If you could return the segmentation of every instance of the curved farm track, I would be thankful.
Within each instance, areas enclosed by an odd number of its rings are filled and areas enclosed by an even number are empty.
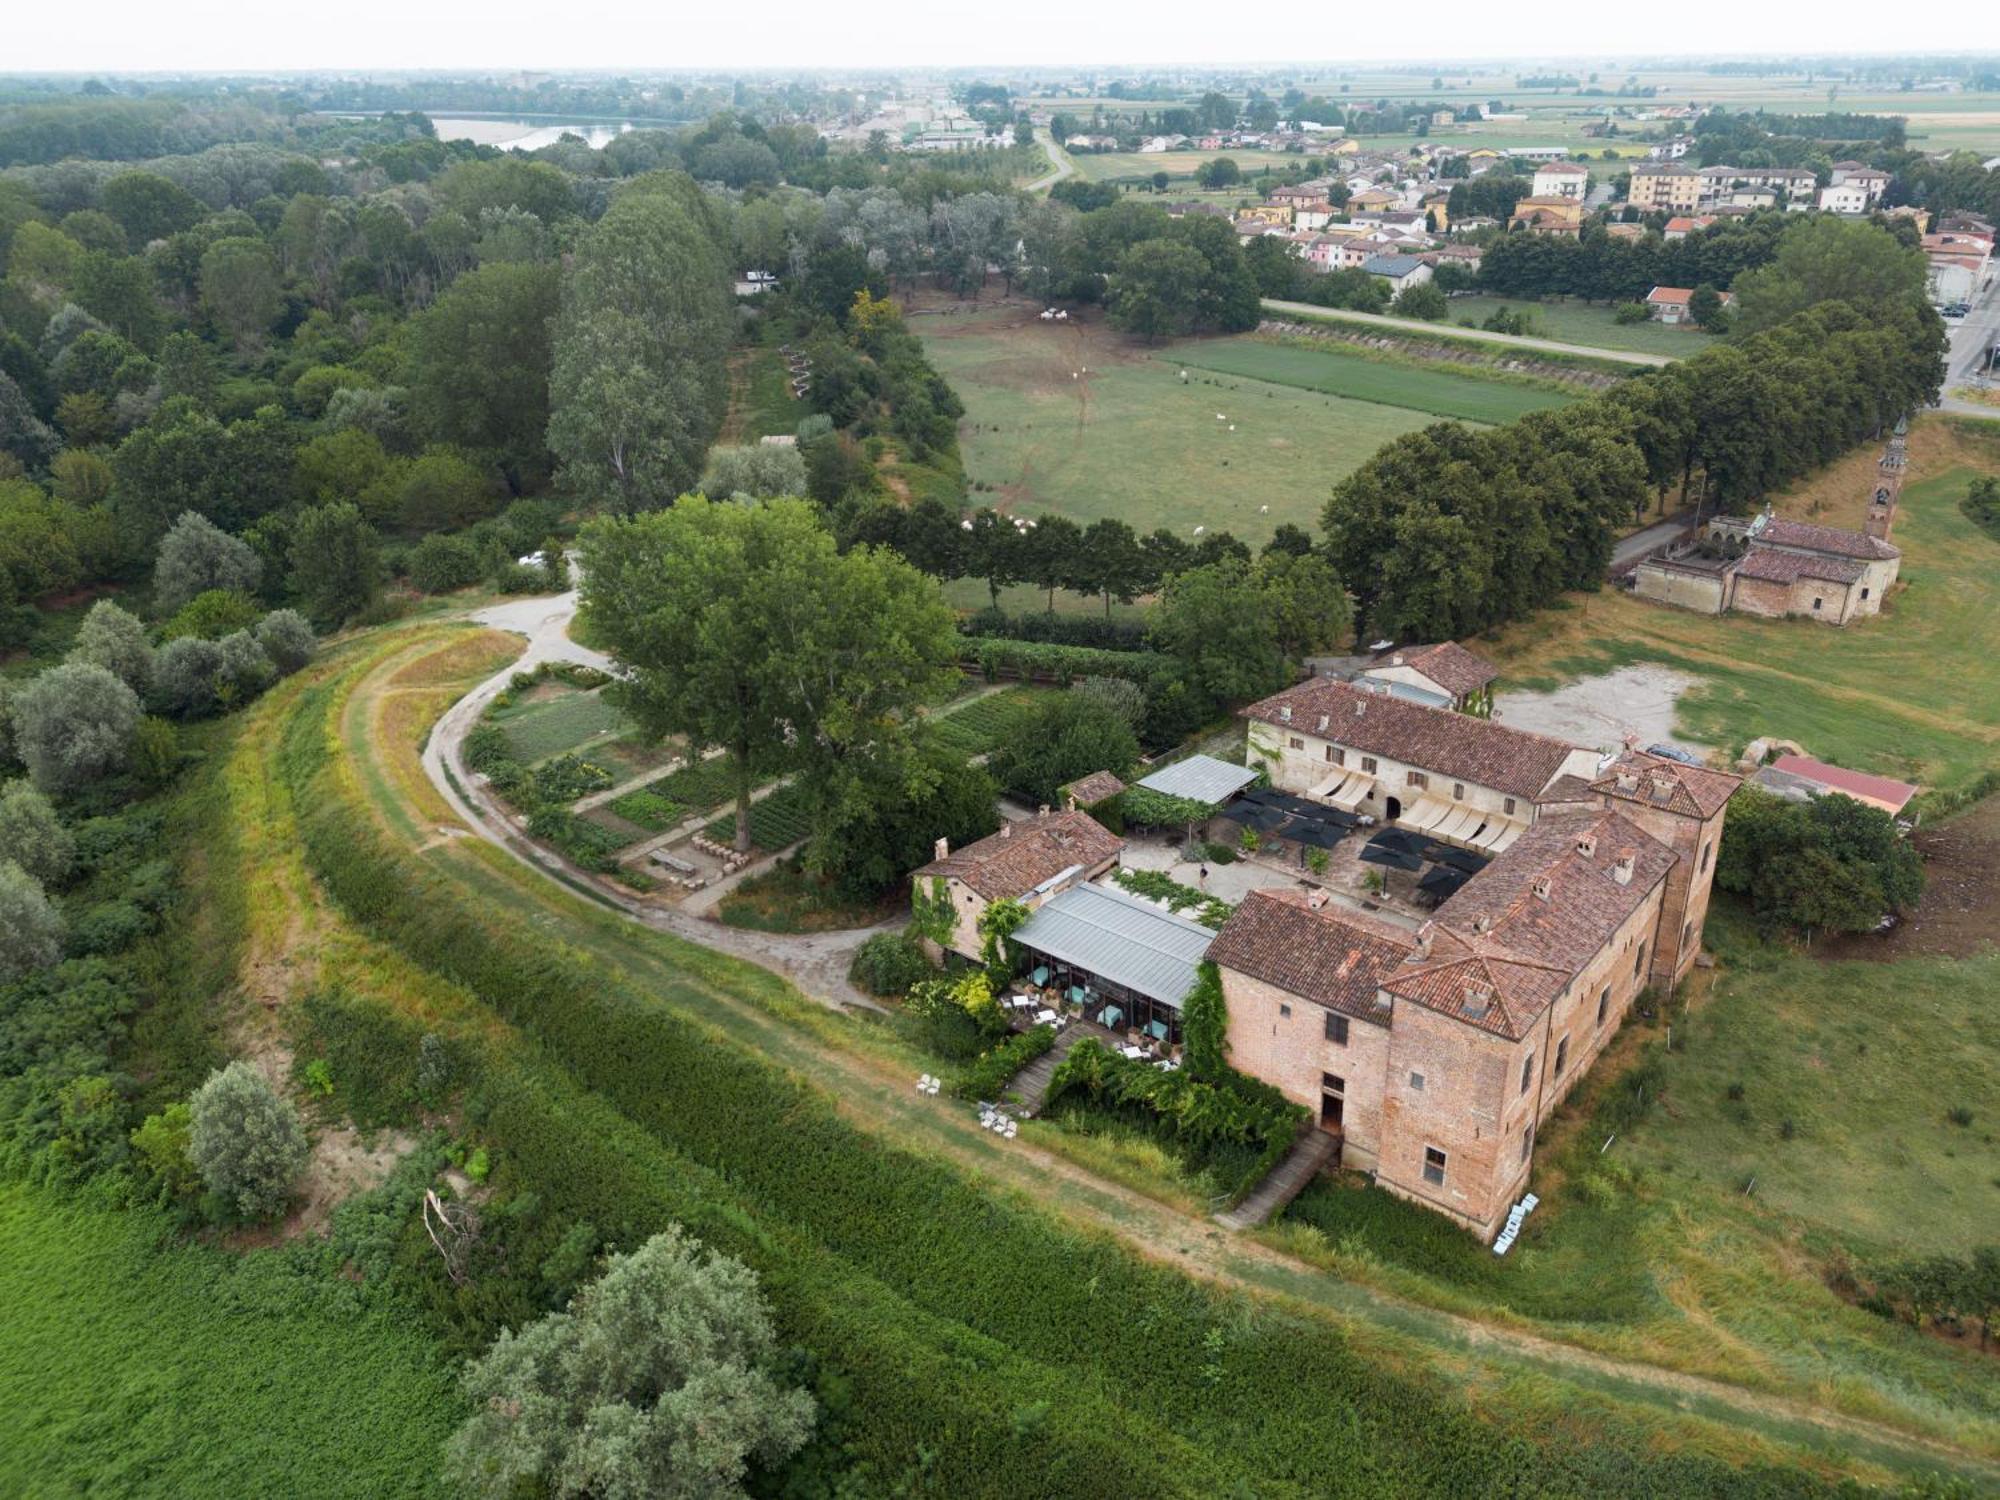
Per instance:
[[[1756,1455],[1879,1480],[1937,1465],[1984,1484],[2000,1484],[2000,1463],[1943,1438],[1800,1399],[1601,1353],[1533,1331],[1523,1322],[1469,1318],[1332,1275],[1269,1245],[1229,1234],[1192,1205],[1167,1202],[1110,1182],[1036,1143],[1039,1126],[1004,1144],[979,1128],[968,1106],[914,1093],[915,1061],[892,1039],[819,1008],[792,1014],[758,1002],[745,987],[695,980],[713,1024],[824,1090],[845,1116],[884,1141],[934,1154],[999,1191],[1033,1201],[1083,1229],[1112,1236],[1138,1254],[1337,1322],[1355,1344],[1399,1365],[1445,1372],[1477,1401],[1523,1374],[1558,1381],[1580,1411],[1643,1419],[1666,1441],[1743,1458]],[[642,985],[652,976],[691,982],[677,944],[689,940],[754,962],[797,983],[805,978],[782,939],[753,952],[737,932],[690,920],[669,923],[595,897],[530,853],[465,797],[444,770],[472,719],[453,698],[478,685],[461,664],[451,693],[440,687],[454,649],[490,673],[491,651],[466,653],[467,634],[429,627],[372,665],[347,707],[341,737],[383,829],[488,900],[502,899],[527,921],[618,963]],[[428,736],[408,716],[418,705],[440,721]]]

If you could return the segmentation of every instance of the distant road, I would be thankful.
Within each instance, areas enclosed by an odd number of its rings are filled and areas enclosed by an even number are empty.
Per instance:
[[[1027,185],[1022,191],[1032,194],[1047,193],[1056,183],[1076,173],[1073,161],[1063,148],[1056,144],[1048,130],[1044,128],[1037,128],[1033,135],[1053,165],[1052,171]]]
[[[1262,305],[1266,311],[1297,318],[1359,322],[1395,330],[1479,341],[1528,350],[1586,357],[1653,368],[1663,367],[1676,361],[1670,356],[1573,344],[1532,337],[1505,334],[1444,324],[1318,306],[1313,304],[1263,298]]]
[[[1985,349],[2000,341],[2000,288],[1989,287],[1960,325],[1951,330],[1946,394],[1940,401],[1941,408],[1952,413],[2000,421],[2000,408],[1952,397],[1948,393],[1953,386],[1971,384],[1972,376],[1981,363]]]
[[[1691,510],[1681,510],[1623,538],[1614,547],[1611,566],[1614,570],[1627,563],[1634,561],[1677,537],[1691,522],[1695,513]]]

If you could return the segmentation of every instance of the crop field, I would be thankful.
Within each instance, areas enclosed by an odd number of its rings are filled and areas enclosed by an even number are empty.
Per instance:
[[[1659,607],[1616,592],[1573,596],[1567,608],[1546,611],[1476,644],[1503,669],[1503,686],[1546,687],[1639,661],[1669,666],[1698,680],[1677,702],[1678,736],[1734,754],[1760,734],[1796,739],[1822,759],[1935,787],[1957,788],[2000,761],[2000,657],[1991,648],[2000,635],[2000,545],[1973,526],[1957,505],[1975,476],[2000,470],[2000,438],[1977,422],[1928,417],[1913,425],[1910,443],[1912,480],[1905,487],[1893,538],[1903,553],[1899,585],[1880,616],[1836,630],[1804,620],[1766,621],[1738,615],[1710,617]],[[1781,513],[1837,526],[1860,527],[1877,454],[1864,448],[1777,501]]]
[[[199,1245],[174,1246],[166,1221],[148,1210],[109,1211],[51,1192],[12,1183],[0,1190],[0,1491],[12,1495],[192,1496],[304,1494],[364,1497],[431,1494],[440,1444],[462,1416],[454,1368],[399,1308],[351,1306],[351,1289],[299,1271],[277,1250],[238,1256]]]
[[[1449,322],[1455,326],[1468,317],[1478,324],[1502,308],[1528,315],[1534,320],[1533,335],[1579,345],[1688,358],[1703,351],[1713,342],[1710,336],[1690,326],[1672,327],[1656,322],[1618,324],[1613,306],[1567,301],[1540,302],[1480,295],[1451,297]]]
[[[1026,721],[1034,706],[1050,690],[1031,687],[1015,687],[995,693],[931,719],[936,738],[967,757],[989,753],[997,748]]]
[[[751,804],[750,821],[751,842],[759,850],[774,853],[785,849],[805,838],[810,829],[804,810],[804,791],[794,783],[788,783]],[[737,815],[733,806],[713,819],[704,830],[708,837],[726,843],[733,840]]]
[[[1197,372],[1184,384],[1159,347],[1121,337],[1092,322],[1046,325],[1017,305],[915,317],[929,354],[967,405],[960,440],[973,501],[1027,514],[1061,513],[1083,524],[1109,515],[1145,532],[1163,526],[1190,537],[1197,526],[1228,530],[1253,545],[1260,545],[1282,521],[1313,528],[1332,485],[1392,438],[1434,421],[1427,413],[1246,378]]]
[[[594,742],[604,741],[633,729],[630,719],[594,692],[580,691],[562,684],[544,685],[525,701],[493,713],[492,720],[502,727],[518,759],[530,765],[551,757],[592,747]]]
[[[1204,340],[1179,346],[1156,357],[1177,368],[1196,368],[1414,411],[1430,416],[1496,425],[1512,421],[1530,412],[1568,404],[1575,396],[1561,392],[1377,360],[1335,349],[1314,348],[1253,336]]]

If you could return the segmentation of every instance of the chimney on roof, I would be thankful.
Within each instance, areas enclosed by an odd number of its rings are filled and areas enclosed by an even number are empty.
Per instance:
[[[1635,852],[1629,848],[1620,851],[1612,872],[1614,881],[1621,886],[1629,885],[1635,870]]]
[[[1649,792],[1654,801],[1664,802],[1671,799],[1674,784],[1668,777],[1654,774],[1649,780]]]
[[[1492,988],[1486,984],[1475,982],[1465,985],[1462,1010],[1469,1016],[1482,1017],[1489,1007],[1493,993]]]
[[[1490,914],[1482,913],[1475,917],[1472,925],[1473,931],[1477,934],[1483,934],[1489,931],[1492,923]]]
[[[1390,665],[1394,666],[1402,666],[1405,662],[1404,654],[1399,651],[1391,655]]]
[[[1067,796],[1065,803],[1065,810],[1068,812],[1075,812],[1078,808],[1078,800],[1073,793]]]
[[[1355,705],[1355,713],[1356,717],[1361,717],[1365,715],[1366,704],[1364,699],[1357,698]]]
[[[1533,882],[1532,887],[1533,895],[1538,899],[1546,902],[1551,898],[1552,884],[1548,876],[1537,876]]]
[[[949,855],[949,840],[944,837],[939,837],[934,844],[934,859],[942,861]]]
[[[1290,723],[1292,719],[1292,706],[1288,703],[1280,705],[1278,712],[1281,722]]]
[[[1309,910],[1320,911],[1328,902],[1328,893],[1323,889],[1315,889],[1309,894],[1307,903]]]
[[[1324,732],[1328,729],[1330,720],[1328,715],[1323,714],[1318,717],[1316,728],[1318,732]]]
[[[1002,827],[999,832],[1001,838],[1006,839],[1011,839],[1013,828],[1013,824],[1011,820],[1003,820]]]
[[[1434,920],[1426,920],[1417,930],[1414,957],[1419,960],[1427,959],[1430,954],[1435,925]]]
[[[1577,838],[1576,847],[1577,852],[1586,858],[1594,858],[1595,846],[1594,833],[1587,833]]]
[[[1628,771],[1620,771],[1616,778],[1616,784],[1619,791],[1627,793],[1635,793],[1638,788],[1638,779],[1635,773]]]

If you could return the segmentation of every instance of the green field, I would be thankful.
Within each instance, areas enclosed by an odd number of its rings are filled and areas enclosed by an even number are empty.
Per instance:
[[[1515,687],[1548,686],[1636,662],[1660,663],[1696,679],[1677,703],[1678,734],[1733,755],[1760,734],[1794,738],[1822,759],[1935,787],[1960,787],[2000,761],[2000,658],[1991,647],[2000,636],[2000,546],[1961,514],[1958,502],[1975,476],[2000,469],[2000,441],[1971,435],[1981,425],[1926,418],[1911,433],[1912,466],[1922,477],[1905,488],[1893,539],[1903,553],[1899,585],[1882,614],[1835,631],[1808,621],[1699,616],[1612,592],[1577,597],[1572,608],[1545,612],[1479,644]],[[1813,479],[1782,513],[1858,528],[1875,469],[1873,450],[1860,452]]]
[[[1208,162],[1225,156],[1235,161],[1247,177],[1269,167],[1278,171],[1301,165],[1305,159],[1301,155],[1249,149],[1222,151],[1179,151],[1159,153],[1073,152],[1070,156],[1079,177],[1091,182],[1126,179],[1148,179],[1161,170],[1178,179],[1192,178],[1197,169]]]
[[[1993,1240],[2000,1212],[2000,1038],[2000,952],[1962,959],[1904,959],[1891,966],[1862,961],[1827,962],[1732,937],[1727,924],[1711,924],[1711,943],[1726,962],[1710,1001],[1695,1013],[1684,1046],[1669,1057],[1664,1110],[1627,1142],[1633,1160],[1726,1193],[1740,1193],[1754,1180],[1754,1196],[1766,1207],[1835,1234],[1855,1247],[1902,1254],[1964,1253]],[[1969,1126],[1951,1121],[1953,1109],[1970,1110]],[[1921,1059],[1922,1084],[1913,1087],[1912,1059]]]
[[[1061,513],[1086,524],[1105,515],[1123,519],[1142,532],[1163,526],[1190,537],[1196,526],[1229,530],[1255,546],[1284,521],[1314,528],[1330,487],[1390,439],[1434,421],[1426,413],[1236,377],[1199,374],[1183,385],[1176,367],[1156,357],[1162,349],[1110,333],[1097,324],[1044,325],[1015,306],[913,320],[930,356],[967,405],[960,439],[973,504],[996,503],[1027,514]]]
[[[440,1445],[461,1416],[453,1372],[415,1321],[398,1309],[363,1306],[351,1287],[298,1269],[279,1251],[237,1256],[201,1246],[174,1246],[166,1221],[147,1210],[106,1211],[67,1195],[10,1184],[0,1190],[0,1491],[10,1495],[201,1496],[300,1495],[365,1497],[434,1494]]]
[[[1037,702],[1049,690],[1023,686],[1002,690],[932,717],[935,735],[942,742],[966,756],[982,755],[995,750],[1026,721]]]
[[[1575,395],[1507,382],[1461,375],[1369,358],[1334,348],[1317,348],[1242,335],[1179,346],[1157,357],[1177,368],[1196,368],[1409,410],[1432,416],[1497,425],[1515,420],[1530,412],[1568,404]]]
[[[1672,327],[1652,321],[1634,324],[1617,324],[1613,306],[1566,301],[1538,302],[1480,295],[1451,297],[1449,321],[1454,327],[1467,317],[1480,324],[1502,308],[1526,314],[1536,322],[1530,334],[1568,343],[1685,358],[1704,351],[1714,340],[1693,327]]]
[[[586,748],[590,744],[631,730],[631,720],[596,693],[580,691],[561,684],[541,687],[531,699],[494,712],[491,719],[503,728],[516,756],[525,764],[533,764],[550,757]]]

